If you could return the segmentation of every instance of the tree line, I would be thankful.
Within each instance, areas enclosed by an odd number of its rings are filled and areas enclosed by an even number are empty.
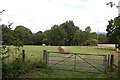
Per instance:
[[[96,43],[108,43],[108,39],[106,35],[107,34],[98,34],[95,32],[91,32],[91,27],[89,26],[88,25],[85,29],[85,31],[82,31],[77,25],[76,27],[73,21],[67,21],[59,25],[55,25],[51,27],[52,28],[43,32],[41,31],[36,32],[38,33],[32,33],[30,29],[29,29],[24,26],[20,25],[16,26],[15,30],[11,29],[11,25],[3,25],[5,24],[0,25],[1,28],[2,26],[2,40],[3,38],[2,43],[4,45],[13,45],[17,46],[30,45],[42,45],[43,43],[47,45],[58,46],[83,46],[81,45],[88,46],[93,46],[98,44]]]

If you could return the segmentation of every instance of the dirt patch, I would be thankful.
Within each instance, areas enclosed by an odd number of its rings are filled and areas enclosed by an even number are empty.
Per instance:
[[[40,72],[39,70],[35,69],[33,70],[32,70],[25,74],[22,74],[18,77],[21,78],[35,78],[48,77],[50,75]]]

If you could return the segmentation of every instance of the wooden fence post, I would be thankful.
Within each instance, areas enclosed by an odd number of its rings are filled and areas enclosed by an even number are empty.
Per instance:
[[[25,62],[25,50],[22,50],[22,61]]]
[[[106,55],[102,58],[105,58],[103,59],[104,63],[103,61],[104,71],[105,75],[106,74],[107,70],[107,56]]]
[[[43,53],[43,61],[47,66],[48,62],[48,54],[47,50],[44,50]]]
[[[113,67],[114,55],[111,55],[110,62],[110,71],[113,71]]]
[[[110,55],[107,55],[107,67],[108,69],[106,70],[110,70]]]

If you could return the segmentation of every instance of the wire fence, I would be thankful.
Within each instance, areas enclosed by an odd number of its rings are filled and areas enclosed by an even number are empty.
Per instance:
[[[18,59],[23,62],[27,62],[26,61],[30,63],[31,64],[37,63],[42,61],[42,57],[41,53],[42,53],[41,51],[39,55],[39,53],[36,53],[32,54],[28,52],[30,51],[14,48],[16,49],[11,49],[7,48],[3,51],[0,51],[2,53],[0,55],[1,59],[4,59],[4,62],[8,64],[12,63],[13,62]]]

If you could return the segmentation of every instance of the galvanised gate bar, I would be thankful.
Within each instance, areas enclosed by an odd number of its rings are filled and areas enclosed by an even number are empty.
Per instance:
[[[54,69],[61,70],[73,71],[80,72],[95,73],[106,73],[106,72],[111,70],[112,69],[113,61],[113,55],[105,55],[93,54],[77,53],[69,53],[65,54],[67,53],[56,52],[48,51],[44,50],[43,61],[50,67]]]

